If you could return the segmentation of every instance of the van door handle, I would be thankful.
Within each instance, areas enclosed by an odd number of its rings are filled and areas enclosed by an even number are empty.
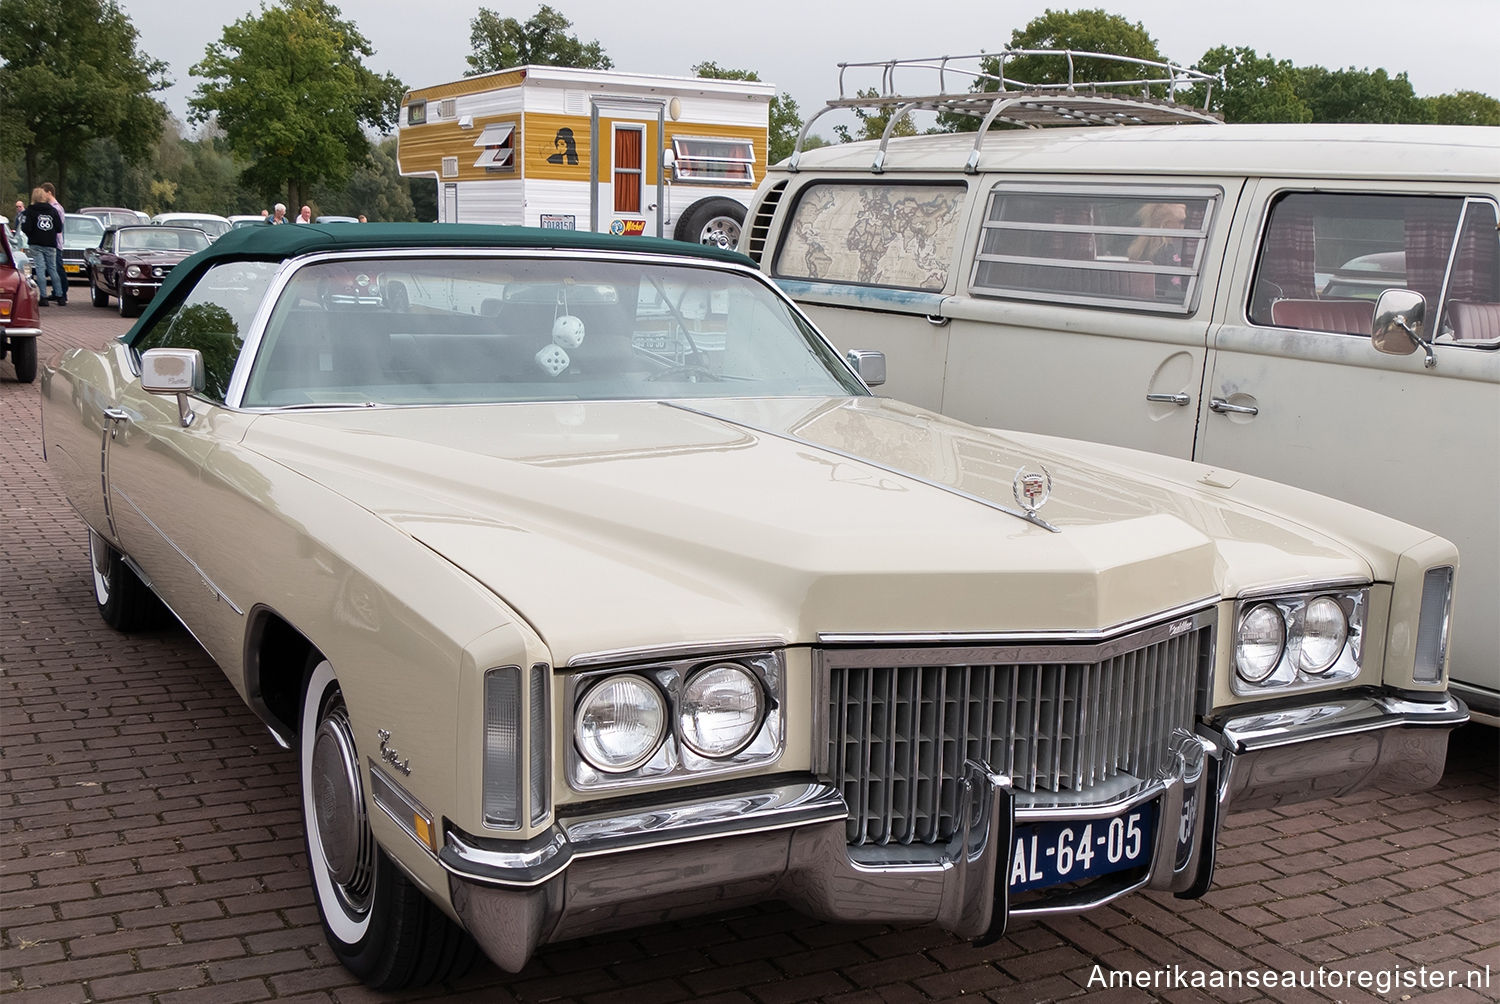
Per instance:
[[[1171,394],[1163,393],[1147,393],[1146,398],[1147,402],[1175,404],[1180,407],[1187,407],[1191,402],[1191,396],[1184,391]]]
[[[1210,410],[1222,414],[1244,414],[1253,416],[1258,415],[1258,407],[1232,404],[1224,398],[1211,398]]]
[[[934,326],[944,326],[949,323],[950,318],[929,314],[924,316],[928,323]]]

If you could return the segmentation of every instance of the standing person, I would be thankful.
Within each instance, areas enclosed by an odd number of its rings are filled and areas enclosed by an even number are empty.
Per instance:
[[[302,206],[296,222],[300,224],[310,224],[312,221],[312,212],[310,206]]]
[[[41,186],[51,207],[56,211],[59,223],[55,236],[55,243],[57,254],[56,262],[57,274],[61,281],[60,293],[54,287],[54,301],[61,306],[67,306],[68,281],[63,264],[64,231],[66,224],[65,210],[57,198],[55,188],[51,182],[44,182]]]
[[[22,200],[18,199],[15,204],[15,212],[13,229],[20,231],[24,222],[26,204]]]
[[[37,286],[42,295],[41,304],[47,304],[47,282],[52,284],[53,298],[62,304],[66,304],[66,280],[61,276],[58,255],[57,235],[62,230],[62,220],[48,200],[46,191],[40,185],[32,191],[33,202],[25,211],[24,232],[30,245],[30,254],[38,269]],[[60,288],[63,292],[59,300],[57,292]]]
[[[286,205],[278,202],[274,205],[272,214],[265,222],[273,225],[286,224],[290,222],[286,217]]]

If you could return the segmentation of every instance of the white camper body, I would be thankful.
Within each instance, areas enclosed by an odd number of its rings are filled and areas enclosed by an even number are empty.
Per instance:
[[[493,223],[659,236],[735,246],[750,197],[764,175],[772,85],[756,82],[650,75],[541,66],[526,66],[409,91],[401,102],[397,165],[404,176],[433,178],[438,190],[438,221]]]

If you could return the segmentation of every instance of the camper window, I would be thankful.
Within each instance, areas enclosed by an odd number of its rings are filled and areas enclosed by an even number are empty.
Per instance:
[[[413,125],[426,124],[426,100],[411,102],[407,108],[407,125]]]
[[[727,138],[673,137],[673,148],[675,177],[684,180],[754,184],[754,151],[752,141]]]

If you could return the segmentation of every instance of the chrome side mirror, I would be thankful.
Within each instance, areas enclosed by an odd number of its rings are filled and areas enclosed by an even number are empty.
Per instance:
[[[847,352],[845,357],[851,368],[859,375],[866,385],[872,388],[884,384],[886,380],[886,361],[883,352],[875,350],[852,349]]]
[[[1433,368],[1437,364],[1431,341],[1424,337],[1426,302],[1421,293],[1407,289],[1388,289],[1381,293],[1375,307],[1372,334],[1372,343],[1375,349],[1383,353],[1406,356],[1420,347],[1426,352],[1425,368]]]
[[[142,370],[141,381],[143,390],[156,394],[175,394],[178,402],[180,424],[187,428],[195,417],[188,400],[189,394],[203,392],[205,385],[204,363],[201,352],[195,349],[159,348],[147,350],[141,357]]]

